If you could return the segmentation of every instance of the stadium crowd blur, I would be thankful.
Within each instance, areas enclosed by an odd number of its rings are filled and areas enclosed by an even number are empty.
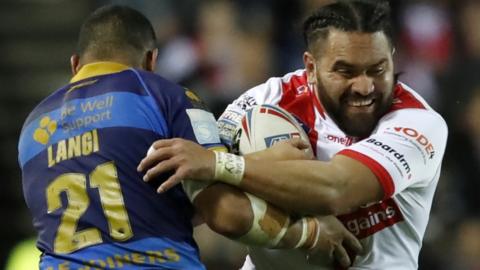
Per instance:
[[[176,0],[141,1],[3,0],[0,4],[0,88],[0,129],[1,145],[0,166],[3,181],[0,191],[0,269],[4,268],[8,257],[15,245],[34,235],[30,216],[23,201],[20,172],[17,163],[17,141],[23,120],[38,101],[68,81],[70,77],[68,58],[75,48],[76,37],[82,20],[98,6],[108,3],[126,4],[139,10],[148,16],[155,27],[160,49],[158,74],[196,90],[218,117],[229,102],[249,88],[273,76],[278,76],[303,67],[302,56],[304,45],[301,30],[303,18],[318,5],[328,2],[320,0]],[[395,58],[397,71],[401,72],[400,80],[415,88],[448,122],[450,134],[445,160],[420,258],[420,269],[480,269],[480,0],[405,0],[391,2],[395,20],[396,46]],[[243,261],[246,248],[212,233],[202,225],[196,233],[203,259],[209,269],[237,269]]]

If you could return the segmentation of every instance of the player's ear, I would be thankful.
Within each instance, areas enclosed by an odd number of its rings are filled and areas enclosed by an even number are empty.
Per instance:
[[[305,51],[303,57],[304,64],[307,74],[307,80],[309,84],[316,84],[317,80],[316,71],[316,65],[314,56],[310,53],[311,52]]]
[[[153,72],[155,70],[157,63],[158,54],[158,50],[156,47],[155,49],[147,51],[147,52],[145,56],[145,70]]]
[[[78,72],[80,68],[80,58],[77,54],[73,54],[70,58],[70,64],[72,75],[75,76]]]

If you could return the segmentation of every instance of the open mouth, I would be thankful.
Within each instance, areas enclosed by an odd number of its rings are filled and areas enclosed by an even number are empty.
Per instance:
[[[367,107],[373,105],[375,101],[375,99],[371,98],[373,99],[356,100],[349,100],[347,104],[352,107]]]

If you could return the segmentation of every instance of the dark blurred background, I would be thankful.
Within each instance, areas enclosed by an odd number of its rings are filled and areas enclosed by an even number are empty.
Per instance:
[[[31,242],[21,242],[34,236],[30,216],[23,201],[20,172],[17,161],[17,142],[23,121],[31,109],[44,97],[70,80],[69,57],[74,51],[79,28],[84,18],[98,6],[109,3],[127,4],[143,12],[152,22],[156,30],[160,52],[158,73],[195,90],[206,101],[217,116],[232,99],[251,87],[273,76],[279,76],[302,67],[302,55],[304,48],[301,30],[302,21],[314,8],[327,1],[315,0],[197,0],[142,0],[130,1],[58,0],[0,0],[0,169],[3,181],[0,192],[0,266],[5,269],[7,259],[16,245],[16,251],[27,250]],[[397,50],[395,56],[398,71],[402,72],[400,79],[418,91],[448,122],[450,134],[442,172],[420,258],[420,269],[480,269],[480,23],[480,0],[424,0],[420,1],[390,1],[394,12]],[[196,234],[204,261],[210,269],[238,269],[244,258],[245,248],[212,233],[206,227],[199,227]]]

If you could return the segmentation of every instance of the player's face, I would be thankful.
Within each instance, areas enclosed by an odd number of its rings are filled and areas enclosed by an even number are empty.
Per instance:
[[[374,129],[379,119],[388,109],[391,105],[393,93],[394,77],[392,54],[392,48],[383,32],[369,33],[347,32],[336,30],[331,30],[328,37],[324,39],[320,38],[314,52],[310,55],[312,64],[308,66],[308,52],[305,56],[305,63],[310,76],[316,84],[319,98],[328,113],[336,122],[341,129],[349,135],[360,137],[367,137]]]

